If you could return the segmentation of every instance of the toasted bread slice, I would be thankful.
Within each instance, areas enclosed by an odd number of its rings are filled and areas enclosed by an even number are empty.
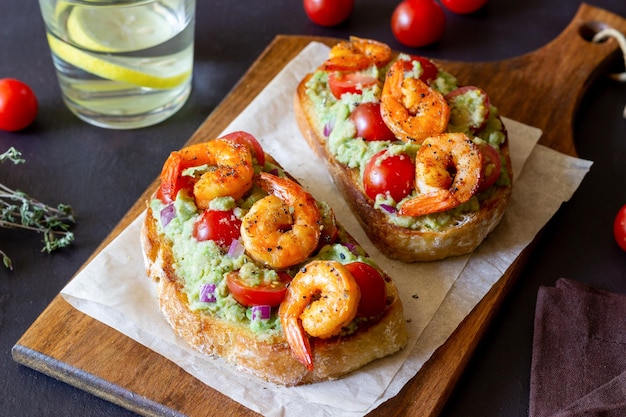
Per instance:
[[[172,241],[163,233],[158,213],[154,213],[149,202],[141,233],[141,241],[147,273],[157,284],[160,307],[166,319],[177,334],[195,349],[207,355],[218,356],[238,370],[270,382],[287,386],[292,386],[336,379],[378,358],[393,354],[406,346],[407,335],[402,306],[396,287],[390,277],[383,273],[387,296],[387,301],[383,312],[375,318],[355,320],[351,331],[325,339],[310,337],[314,368],[311,372],[295,357],[282,332],[266,337],[252,330],[248,320],[235,321],[224,318],[205,310],[192,308],[185,286],[185,281],[178,272],[177,265],[180,260],[176,257]],[[338,224],[340,240],[351,247],[357,245]]]
[[[375,201],[366,194],[359,169],[350,167],[339,161],[331,151],[328,141],[328,127],[321,121],[314,102],[309,94],[307,84],[314,74],[308,74],[298,85],[294,98],[294,108],[297,123],[302,134],[309,145],[321,159],[325,161],[333,180],[373,244],[387,257],[406,262],[439,260],[445,258],[472,252],[498,224],[504,214],[511,192],[512,174],[508,138],[499,145],[499,150],[503,164],[503,170],[510,180],[500,185],[494,185],[488,190],[477,197],[481,207],[474,210],[454,214],[454,219],[438,229],[427,227],[408,228],[390,221],[390,215],[383,210],[375,207]],[[350,98],[354,104],[358,96],[354,96]],[[503,126],[501,133],[507,136]]]

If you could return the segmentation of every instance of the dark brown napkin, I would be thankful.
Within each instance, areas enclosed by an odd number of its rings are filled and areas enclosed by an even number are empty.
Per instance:
[[[539,289],[536,308],[531,371],[529,417],[626,417],[626,296],[598,290],[568,279],[559,279],[554,287],[543,287]]]

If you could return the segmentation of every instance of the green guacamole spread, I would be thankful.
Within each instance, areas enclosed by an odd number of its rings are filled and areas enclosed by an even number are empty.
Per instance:
[[[350,168],[358,170],[362,179],[365,167],[371,158],[380,151],[389,149],[392,154],[405,153],[414,160],[420,145],[401,141],[368,141],[356,136],[356,127],[349,117],[351,113],[361,102],[380,102],[381,90],[379,85],[363,89],[361,94],[346,93],[339,99],[335,99],[328,86],[328,73],[318,69],[306,84],[308,96],[314,104],[318,123],[328,135],[326,145],[336,160]],[[478,133],[473,133],[468,126],[476,122],[477,100],[475,91],[470,91],[456,97],[454,101],[449,102],[451,114],[447,132],[463,132],[477,144],[487,143],[499,151],[499,147],[506,139],[503,126],[498,116],[498,109],[490,105],[489,116],[485,125]],[[469,201],[448,211],[416,217],[398,215],[394,209],[416,194],[411,194],[400,201],[395,201],[387,194],[378,194],[373,206],[386,215],[391,223],[407,228],[418,230],[440,230],[449,225],[465,213],[476,211],[480,208],[480,201],[488,198],[493,187],[473,197]],[[457,80],[450,74],[439,70],[437,78],[430,83],[430,87],[445,95],[457,89]],[[506,185],[510,183],[510,177],[506,165],[502,162],[501,173],[496,185]],[[387,70],[394,60],[387,67],[378,69],[374,66],[367,71],[383,82]],[[413,70],[404,77],[418,77],[423,73],[419,61],[414,61]],[[407,59],[407,55],[400,55],[398,59]]]

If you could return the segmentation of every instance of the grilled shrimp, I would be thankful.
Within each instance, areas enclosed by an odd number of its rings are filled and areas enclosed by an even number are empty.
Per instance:
[[[162,192],[167,194],[170,199],[174,199],[178,190],[188,184],[193,184],[193,192],[198,208],[207,209],[210,201],[216,197],[231,196],[235,199],[239,199],[251,188],[254,172],[252,153],[246,146],[227,139],[220,138],[186,147],[178,151],[172,152],[166,161],[161,175],[162,185]],[[185,171],[192,168],[196,168],[196,173],[187,174]]]
[[[381,96],[381,114],[384,121],[396,137],[406,142],[414,141],[419,143],[428,137],[443,133],[447,126],[450,115],[450,109],[443,95],[418,78],[410,77],[405,77],[406,61],[399,59],[388,69]]]
[[[355,318],[361,296],[359,287],[351,273],[340,262],[316,260],[309,263],[296,274],[287,290],[285,298],[281,304],[278,313],[283,331],[292,351],[299,361],[305,365],[309,371],[313,370],[313,357],[308,337],[329,338],[336,335]]]
[[[284,269],[303,261],[317,248],[321,233],[322,223],[321,214],[314,198],[299,185],[290,179],[278,177],[268,173],[262,172],[259,178],[259,184],[269,195],[256,202],[242,219],[241,236],[244,247],[252,258],[272,268]]]
[[[399,215],[417,216],[449,210],[469,200],[478,190],[482,173],[482,154],[478,147],[463,133],[448,133],[428,138],[424,140],[416,156],[416,187],[418,195],[404,202],[399,209]]]
[[[391,60],[391,49],[388,45],[372,40],[351,36],[349,41],[343,41],[333,46],[329,54],[329,57],[322,66],[322,69],[328,71],[357,71],[364,70],[373,65],[380,67],[384,66]]]

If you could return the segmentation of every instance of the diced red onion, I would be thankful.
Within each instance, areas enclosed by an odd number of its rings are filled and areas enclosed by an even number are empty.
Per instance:
[[[355,250],[357,249],[356,245],[350,242],[343,242],[342,244],[352,253],[356,255],[358,255],[357,251]]]
[[[245,251],[245,249],[243,245],[239,239],[233,239],[229,247],[229,249],[227,253],[227,256],[231,258],[237,258],[241,256]]]
[[[325,137],[329,137],[329,136],[334,128],[334,120],[329,122],[324,126],[323,131],[323,133]]]
[[[258,320],[266,320],[270,319],[271,315],[271,306],[267,305],[257,305],[251,307],[251,318],[253,321]]]
[[[216,285],[212,283],[207,283],[209,284],[203,284],[200,291],[200,301],[202,302],[213,303],[217,301],[215,294],[216,289]]]
[[[161,210],[160,215],[161,222],[163,227],[165,227],[174,219],[176,215],[176,211],[173,203],[170,203],[167,205]]]
[[[278,176],[279,174],[279,172],[277,168],[275,168],[268,172],[271,174],[275,176]]]
[[[382,209],[388,213],[392,214],[397,212],[397,210],[395,207],[385,204],[380,204],[381,209]]]

